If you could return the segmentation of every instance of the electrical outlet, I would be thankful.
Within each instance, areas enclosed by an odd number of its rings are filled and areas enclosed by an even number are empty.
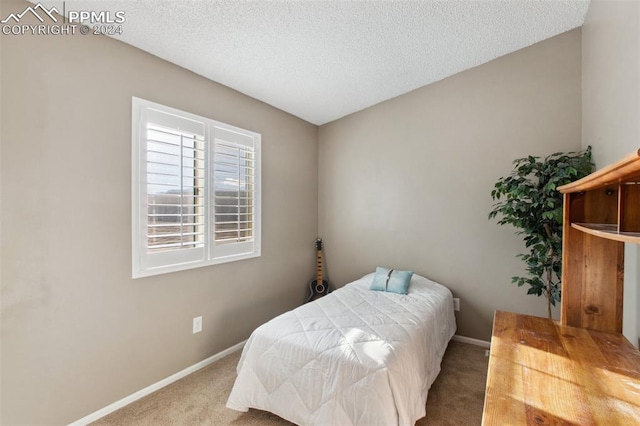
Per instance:
[[[454,311],[460,311],[460,299],[458,298],[453,298],[453,301]]]
[[[193,318],[193,334],[197,333],[202,331],[202,316],[198,316],[200,317]]]

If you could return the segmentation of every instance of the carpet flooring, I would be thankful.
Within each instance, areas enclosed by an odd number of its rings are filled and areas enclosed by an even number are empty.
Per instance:
[[[225,408],[226,401],[234,382],[236,374],[235,369],[240,356],[239,351],[204,368],[93,423],[94,426],[157,426],[204,425],[281,426],[293,424],[270,413],[253,409],[244,414]],[[485,348],[458,342],[450,342],[443,360],[441,372],[430,389],[426,406],[426,416],[416,422],[416,426],[435,425],[441,426],[456,425],[480,425],[481,421],[488,360],[485,356]]]

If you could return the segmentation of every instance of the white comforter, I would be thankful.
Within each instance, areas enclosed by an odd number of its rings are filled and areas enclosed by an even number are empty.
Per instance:
[[[414,274],[407,295],[368,290],[374,276],[370,274],[324,297],[279,316],[256,329],[247,342],[237,368],[238,375],[226,407],[240,411],[256,408],[269,411],[300,425],[413,425],[416,420],[424,416],[427,393],[440,370],[440,363],[448,342],[456,330],[451,291],[443,286]]]

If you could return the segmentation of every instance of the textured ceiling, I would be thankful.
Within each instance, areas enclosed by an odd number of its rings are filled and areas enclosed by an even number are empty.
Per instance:
[[[130,1],[88,1],[66,1],[65,10],[122,10],[127,14],[122,33],[116,38],[315,124],[323,124],[540,41],[582,25],[590,0],[398,1],[227,1],[146,0]],[[61,1],[42,1],[43,5],[61,8]]]

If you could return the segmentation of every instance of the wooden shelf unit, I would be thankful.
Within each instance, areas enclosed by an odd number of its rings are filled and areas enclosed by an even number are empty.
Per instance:
[[[617,162],[573,183],[558,188],[564,195],[563,256],[561,325],[587,328],[600,331],[622,333],[623,268],[624,264],[624,242],[640,243],[640,149]]]
[[[561,318],[559,324],[549,319],[497,311],[495,315],[482,425],[537,425],[541,424],[618,425],[640,424],[640,354],[622,334],[623,268],[625,243],[640,244],[640,149],[617,162],[573,183],[558,188],[564,195],[563,256]]]

